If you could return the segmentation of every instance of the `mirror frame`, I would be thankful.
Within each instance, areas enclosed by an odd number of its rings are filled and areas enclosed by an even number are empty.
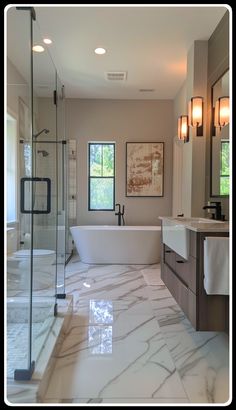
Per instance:
[[[215,198],[229,198],[229,195],[227,195],[213,194],[212,189],[212,181],[213,177],[212,168],[212,153],[213,145],[212,138],[214,137],[213,133],[214,125],[214,120],[213,101],[213,89],[217,82],[229,71],[229,67],[227,67],[227,68],[218,78],[211,86],[211,101],[210,105],[211,109],[210,130],[210,197]]]

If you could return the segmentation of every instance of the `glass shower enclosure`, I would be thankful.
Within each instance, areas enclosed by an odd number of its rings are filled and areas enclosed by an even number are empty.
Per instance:
[[[33,7],[9,7],[7,14],[7,122],[5,139],[7,179],[5,180],[7,196],[6,205],[7,216],[6,225],[7,234],[6,249],[6,271],[7,339],[7,377],[19,380],[30,380],[40,354],[57,315],[57,298],[65,298],[65,232],[66,210],[65,204],[67,179],[65,125],[65,106],[64,89],[48,49],[44,46],[44,52],[37,52],[33,50],[34,45],[44,44]],[[12,158],[14,158],[14,167],[12,167]]]

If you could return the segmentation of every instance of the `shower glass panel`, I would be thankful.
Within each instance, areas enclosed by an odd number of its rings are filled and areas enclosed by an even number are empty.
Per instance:
[[[77,188],[76,184],[77,166],[77,160],[76,162],[77,153],[76,140],[69,139],[67,143],[67,170],[68,168],[67,177],[67,207],[66,230],[66,261],[68,261],[73,251],[73,241],[72,236],[70,231],[70,227],[76,225],[76,194]]]
[[[5,182],[6,190],[6,226],[7,230],[6,267],[5,285],[7,285],[6,293],[7,317],[7,378],[30,378],[34,367],[31,351],[32,337],[32,296],[31,292],[32,280],[32,249],[31,245],[32,227],[32,213],[22,214],[20,204],[20,182],[22,178],[32,178],[32,128],[31,69],[31,14],[29,10],[17,10],[15,6],[7,10],[7,102],[6,112],[7,123],[5,129],[5,142],[6,178]],[[25,188],[24,203],[31,212],[32,206],[32,187],[29,183]],[[19,143],[27,140],[27,144]]]
[[[36,52],[32,51],[33,77],[33,139],[32,143],[33,165],[33,207],[34,211],[33,218],[33,231],[32,240],[34,256],[33,261],[32,317],[32,354],[33,360],[37,360],[46,339],[50,331],[55,319],[56,309],[56,300],[57,252],[57,155],[56,145],[57,139],[56,106],[54,98],[54,92],[56,88],[56,70],[46,45],[43,43],[37,19],[33,21],[33,45],[40,44],[44,44],[44,52]]]
[[[58,298],[65,298],[65,234],[66,225],[65,227],[66,213],[66,186],[67,167],[66,154],[67,146],[65,136],[65,104],[64,87],[57,73],[56,82],[57,122],[57,163],[58,167],[57,178],[58,193],[57,198],[57,251],[57,276],[56,293]]]
[[[10,7],[7,12],[7,102],[5,142],[6,174],[5,184],[7,193],[6,217],[7,244],[6,248],[7,318],[7,376],[19,380],[26,380],[30,379],[47,337],[54,323],[57,312],[57,297],[65,297],[64,275],[65,259],[65,206],[67,173],[66,175],[65,108],[63,88],[46,45],[44,52],[38,53],[32,50],[34,44],[43,44],[34,7]]]

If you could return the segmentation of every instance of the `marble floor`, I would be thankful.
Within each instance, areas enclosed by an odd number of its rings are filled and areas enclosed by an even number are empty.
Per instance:
[[[90,265],[82,263],[74,256],[66,267],[66,293],[73,295],[74,302],[72,319],[62,341],[60,349],[55,358],[55,366],[44,397],[44,403],[141,403],[169,403],[178,405],[189,403],[226,403],[229,399],[229,341],[226,334],[214,332],[196,332],[177,304],[160,278],[160,265]]]

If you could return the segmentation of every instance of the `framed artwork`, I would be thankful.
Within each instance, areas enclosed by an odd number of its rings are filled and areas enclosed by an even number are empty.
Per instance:
[[[164,142],[126,142],[126,197],[163,197],[163,182],[164,178],[163,174],[164,170]]]

